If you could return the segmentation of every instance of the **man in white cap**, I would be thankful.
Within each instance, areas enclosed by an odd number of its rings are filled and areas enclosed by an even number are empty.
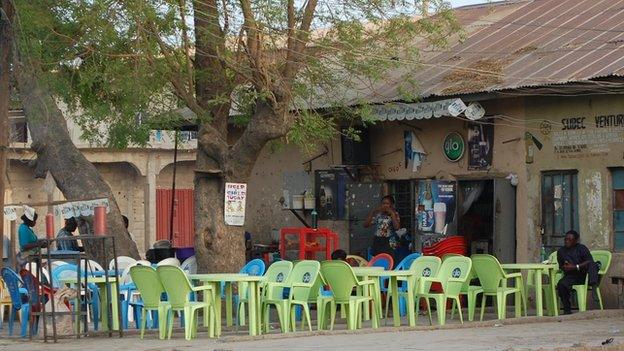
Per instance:
[[[35,252],[37,248],[41,247],[41,243],[39,242],[37,237],[32,228],[36,225],[36,223],[38,216],[34,209],[30,206],[24,205],[24,215],[21,216],[23,223],[19,225],[18,231],[18,235],[20,251],[18,256],[21,262],[29,255]]]

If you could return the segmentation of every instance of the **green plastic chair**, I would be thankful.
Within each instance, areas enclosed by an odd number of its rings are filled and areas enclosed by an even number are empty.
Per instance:
[[[481,286],[477,286],[471,285],[471,281],[477,277],[474,267],[472,267],[469,274],[461,288],[460,295],[464,295],[467,297],[468,313],[468,320],[473,322],[476,308],[477,299],[478,295],[483,293],[483,289]],[[453,305],[451,313],[451,319],[453,319],[454,315],[455,301],[453,301]]]
[[[349,330],[353,330],[361,325],[361,313],[365,303],[370,303],[377,294],[375,282],[372,280],[358,281],[350,265],[342,261],[325,261],[321,263],[321,273],[332,293],[330,300],[330,329],[333,330],[337,306],[341,306],[341,308],[346,310],[347,318],[347,325]],[[379,318],[381,313],[376,306],[373,310],[373,327],[377,328],[379,324]],[[354,288],[368,288],[369,292],[368,296],[358,294],[352,295]],[[321,314],[325,319],[326,313],[323,306],[317,306],[321,310]]]
[[[277,261],[270,265],[264,275],[264,280],[260,284],[262,291],[264,291],[267,283],[282,283],[286,281],[291,272],[293,267],[293,263],[289,261]],[[237,311],[238,311],[237,315],[239,320],[239,326],[245,326],[245,310],[244,305],[248,303],[248,293],[247,289],[241,290],[243,286],[239,285],[239,294],[240,298],[238,302]],[[282,289],[277,289],[281,293]]]
[[[326,317],[324,314],[328,304],[330,304],[332,300],[332,297],[330,293],[326,292],[323,295],[323,288],[327,283],[320,271],[311,290],[308,299],[308,304],[316,304],[317,314],[317,329],[321,330],[326,328]],[[304,324],[303,326],[304,321],[302,317],[301,325],[303,330]]]
[[[188,278],[182,269],[176,266],[166,265],[157,267],[157,272],[168,298],[169,306],[169,310],[167,315],[168,331],[168,338],[171,338],[173,326],[173,317],[170,312],[176,311],[184,313],[185,321],[185,336],[186,340],[190,340],[196,336],[198,311],[203,309],[204,317],[204,325],[207,327],[210,337],[214,337],[216,315],[213,302],[215,298],[215,293],[210,285],[206,285],[195,287],[192,286]],[[204,292],[204,302],[191,301],[190,297],[192,292]]]
[[[407,291],[399,291],[399,297],[404,297],[407,301],[407,295],[412,294],[416,299],[417,295],[417,291],[419,280],[423,277],[432,277],[437,275],[442,263],[441,259],[436,256],[420,256],[413,261],[408,270],[414,273],[406,279],[407,283]],[[388,319],[389,304],[393,291],[389,290],[387,300],[386,298],[385,313],[385,318]],[[428,291],[431,286],[431,282],[426,282],[423,288]],[[416,311],[408,309],[407,313],[412,314],[416,313]],[[418,298],[415,302],[415,307],[417,310],[419,303]],[[402,277],[398,279],[404,280]]]
[[[506,273],[502,268],[498,260],[494,256],[485,254],[476,254],[471,257],[474,269],[479,279],[483,292],[481,306],[481,313],[480,320],[483,320],[486,299],[488,295],[496,298],[497,306],[497,317],[502,320],[506,318],[506,300],[508,295],[515,294],[515,313],[516,317],[520,317],[522,313],[522,306],[524,306],[525,316],[527,311],[524,296],[523,278],[521,273]],[[510,279],[515,279],[515,287],[508,287],[506,282]]]
[[[453,299],[453,308],[457,307],[461,322],[463,325],[463,318],[461,310],[461,302],[459,296],[463,285],[466,281],[470,273],[472,266],[472,262],[470,258],[462,256],[447,257],[443,262],[436,277],[422,277],[419,279],[417,293],[418,300],[425,297],[430,324],[432,324],[431,310],[430,305],[430,298],[436,301],[437,316],[439,325],[445,325],[446,307],[448,299]],[[437,282],[441,284],[442,288],[442,292],[438,293],[429,291],[432,282]]]
[[[600,309],[603,310],[603,304],[599,286],[603,278],[606,274],[610,266],[612,258],[611,252],[604,250],[593,250],[590,252],[595,263],[598,264],[598,274],[599,278],[598,283],[595,287]],[[587,311],[587,302],[588,292],[593,288],[588,286],[588,277],[586,277],[585,283],[581,285],[574,285],[573,288],[575,290],[577,297],[579,311]]]
[[[320,264],[318,261],[304,260],[295,264],[290,274],[284,283],[272,282],[267,282],[265,286],[266,293],[262,301],[265,331],[268,332],[270,307],[272,305],[276,307],[282,332],[289,332],[292,323],[292,330],[295,331],[296,305],[301,306],[311,332],[312,327],[308,302],[311,291],[317,279],[320,269]],[[290,288],[289,296],[287,299],[283,298],[283,288]]]
[[[160,301],[165,290],[155,269],[148,266],[137,265],[130,268],[130,275],[140,294],[143,304],[140,328],[140,338],[143,339],[146,325],[146,316],[148,311],[158,311],[159,338],[164,340],[166,328],[166,319],[170,306],[167,301]]]

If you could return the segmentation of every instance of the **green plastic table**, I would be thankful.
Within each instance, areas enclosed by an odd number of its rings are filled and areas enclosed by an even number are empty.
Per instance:
[[[380,267],[354,267],[353,269],[356,276],[361,277],[364,281],[372,277],[376,277],[376,286],[377,296],[374,297],[376,307],[379,314],[381,317],[381,300],[380,277],[389,277],[390,284],[390,288],[393,291],[398,291],[398,282],[399,278],[406,278],[414,273],[408,270],[397,270],[387,271]],[[401,325],[401,318],[399,308],[399,294],[392,294],[392,302],[394,326],[397,327]],[[415,301],[412,295],[408,294],[407,298],[408,308],[415,309]],[[408,314],[409,316],[408,321],[410,326],[416,326],[416,319],[414,314]],[[365,315],[366,315],[368,309],[364,309]]]
[[[260,334],[261,330],[260,321],[261,323],[260,312],[261,308],[259,286],[259,282],[263,281],[264,277],[258,276],[250,276],[246,274],[219,273],[215,274],[190,274],[189,277],[192,280],[201,282],[203,284],[211,284],[215,292],[215,299],[214,303],[217,317],[216,330],[216,335],[221,336],[221,302],[220,285],[223,281],[225,285],[226,313],[226,322],[229,327],[233,324],[232,317],[232,284],[243,282],[247,282],[249,291],[249,301],[248,305],[249,311],[249,334],[253,336]]]
[[[551,301],[551,305],[554,306],[554,315],[558,316],[557,299],[557,295],[555,289],[555,271],[559,268],[557,264],[533,263],[515,263],[511,264],[501,264],[503,269],[509,271],[520,271],[524,270],[529,271],[534,271],[535,275],[535,286],[536,312],[537,316],[543,316],[543,311],[542,274],[545,273],[548,275],[550,283],[551,295],[554,301]],[[524,297],[526,300],[526,293]]]
[[[100,306],[102,326],[103,331],[108,331],[109,326],[108,325],[109,312],[108,308],[109,304],[107,284],[111,291],[111,299],[110,303],[112,304],[112,330],[119,330],[119,322],[118,295],[119,297],[117,279],[116,277],[108,277],[108,285],[106,277],[93,277],[89,276],[86,281],[89,283],[95,283],[100,292]],[[73,285],[77,284],[77,278],[67,277],[59,280],[61,284]],[[85,278],[81,277],[80,281],[83,282]]]

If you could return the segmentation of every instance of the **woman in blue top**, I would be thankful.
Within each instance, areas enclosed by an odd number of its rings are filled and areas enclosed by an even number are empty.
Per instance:
[[[390,239],[400,227],[400,219],[398,214],[394,207],[395,202],[393,197],[389,195],[383,197],[381,205],[369,214],[363,226],[367,228],[374,224],[375,229],[372,247],[372,254],[375,255],[382,253],[386,253],[392,255],[393,251],[390,245]]]

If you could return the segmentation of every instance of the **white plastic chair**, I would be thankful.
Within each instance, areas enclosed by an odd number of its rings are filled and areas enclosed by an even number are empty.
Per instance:
[[[197,272],[197,263],[196,258],[195,256],[191,256],[185,260],[184,261],[180,266],[180,268],[188,274],[196,274]]]
[[[89,273],[98,272],[103,272],[105,271],[103,267],[97,262],[93,260],[82,260],[81,263],[81,271],[85,270]]]
[[[134,265],[137,261],[133,258],[125,256],[118,256],[117,259],[118,271],[122,272],[128,267]],[[112,259],[109,263],[109,270],[114,270],[115,268],[115,259]]]
[[[168,265],[170,265],[180,267],[180,261],[176,258],[166,258],[157,263],[157,266]]]
[[[153,264],[149,261],[145,260],[140,260],[136,261],[136,263],[137,264],[150,267]]]
[[[64,261],[58,260],[54,260],[56,261],[52,261],[50,270],[51,272],[55,270],[57,267],[68,264],[69,263]]]

